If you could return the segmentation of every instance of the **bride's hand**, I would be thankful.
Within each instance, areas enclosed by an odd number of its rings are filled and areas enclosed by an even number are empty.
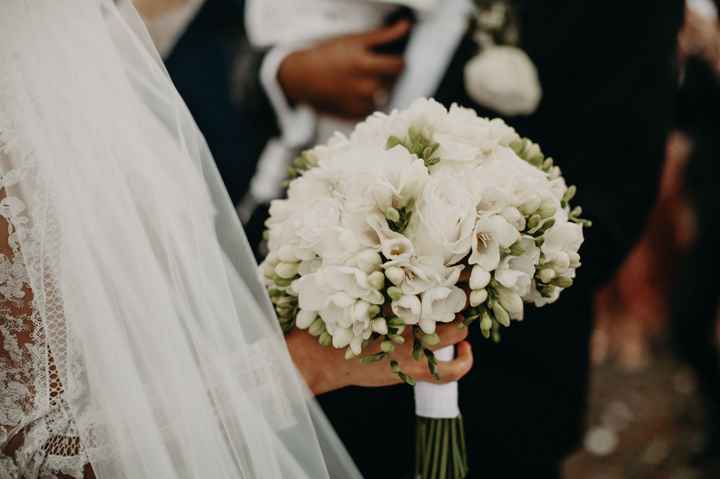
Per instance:
[[[397,384],[402,381],[392,372],[387,360],[383,360],[364,365],[359,359],[345,360],[344,355],[345,351],[319,345],[317,339],[304,331],[294,330],[286,337],[292,359],[312,391],[316,395],[348,386],[358,386],[377,387]],[[397,345],[391,357],[398,362],[402,371],[418,380],[439,383],[455,381],[464,376],[472,367],[473,357],[470,344],[464,340],[469,332],[467,328],[459,329],[455,323],[438,325],[437,332],[441,341],[430,349],[434,350],[449,345],[457,345],[457,356],[451,362],[438,362],[439,381],[434,379],[430,373],[425,358],[417,361],[412,357],[412,340],[409,327],[405,333],[406,340],[403,345]],[[379,351],[379,344],[372,344],[362,355],[368,355]]]

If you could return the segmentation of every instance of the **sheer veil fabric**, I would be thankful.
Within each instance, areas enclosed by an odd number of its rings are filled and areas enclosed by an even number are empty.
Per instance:
[[[63,393],[85,456],[98,478],[293,478],[360,477],[292,365],[243,232],[202,137],[170,81],[142,23],[127,0],[2,0],[0,7],[0,176],[6,195],[1,205],[14,220],[15,241],[29,276],[35,320],[42,328],[57,376],[56,393]]]

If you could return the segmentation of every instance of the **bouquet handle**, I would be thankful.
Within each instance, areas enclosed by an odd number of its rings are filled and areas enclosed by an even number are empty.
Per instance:
[[[419,381],[415,387],[415,400],[417,421],[416,434],[416,479],[462,479],[468,476],[467,453],[465,443],[463,422],[458,403],[458,383],[436,384]],[[435,351],[436,358],[440,361],[451,361],[454,356],[454,346],[448,346]]]

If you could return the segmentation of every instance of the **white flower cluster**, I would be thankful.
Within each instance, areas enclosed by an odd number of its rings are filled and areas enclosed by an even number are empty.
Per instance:
[[[306,152],[294,165],[295,179],[289,183],[287,199],[273,201],[267,226],[270,253],[260,268],[284,328],[308,329],[325,345],[347,349],[347,357],[359,356],[368,340],[380,335],[385,354],[404,341],[403,330],[407,327],[415,328],[415,337],[432,344],[437,323],[452,322],[460,312],[468,323],[478,318],[485,336],[497,335],[500,327],[523,318],[524,302],[540,306],[557,300],[561,290],[570,286],[580,263],[579,248],[584,238],[579,207],[571,211],[568,205],[575,188],[567,188],[558,168],[532,142],[522,139],[502,121],[481,118],[472,110],[453,105],[449,111],[433,100],[421,99],[406,110],[372,116],[357,126],[349,138],[337,134],[329,143]]]

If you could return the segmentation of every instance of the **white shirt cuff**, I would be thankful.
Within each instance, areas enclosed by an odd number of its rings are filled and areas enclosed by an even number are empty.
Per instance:
[[[314,111],[307,105],[298,105],[293,108],[289,103],[280,85],[277,77],[279,68],[283,60],[292,52],[297,50],[297,46],[293,47],[276,46],[270,50],[263,61],[260,72],[261,82],[275,111],[281,131],[283,143],[290,148],[300,148],[306,146],[314,139],[316,127],[316,117]]]

